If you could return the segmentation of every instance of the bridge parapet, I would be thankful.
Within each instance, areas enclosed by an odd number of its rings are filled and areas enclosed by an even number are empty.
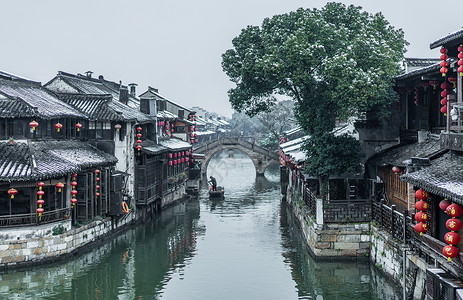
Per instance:
[[[205,155],[206,157],[205,163],[203,165],[203,172],[205,173],[209,162],[213,155],[218,152],[222,150],[229,149],[238,149],[242,151],[248,155],[251,159],[255,165],[257,174],[263,174],[268,165],[278,162],[278,154],[275,152],[264,148],[258,145],[254,142],[250,142],[239,137],[223,137],[221,138],[202,145],[194,149],[196,153],[200,153]]]

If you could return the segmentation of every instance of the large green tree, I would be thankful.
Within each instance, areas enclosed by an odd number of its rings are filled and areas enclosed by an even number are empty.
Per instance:
[[[339,139],[347,138],[330,134],[335,126],[337,119],[346,121],[352,118],[362,118],[367,111],[373,111],[380,117],[388,114],[390,105],[397,97],[393,89],[393,77],[399,73],[399,63],[404,57],[406,43],[403,30],[392,27],[381,13],[371,14],[364,11],[360,7],[332,2],[320,9],[303,9],[265,19],[261,26],[247,26],[232,42],[234,48],[226,51],[222,56],[222,66],[224,71],[237,86],[229,91],[229,99],[234,109],[242,111],[251,116],[270,109],[277,101],[276,95],[285,95],[295,100],[295,115],[299,124],[308,134],[326,139],[315,138],[307,147],[308,155],[321,152],[328,142],[339,146]],[[333,166],[319,165],[325,174],[316,174],[319,178],[354,169],[359,162],[354,159],[349,160],[349,164],[336,162],[339,160],[327,160],[326,164],[336,164]],[[345,151],[353,152],[359,146],[349,142],[353,148]],[[309,157],[309,163],[316,158]]]

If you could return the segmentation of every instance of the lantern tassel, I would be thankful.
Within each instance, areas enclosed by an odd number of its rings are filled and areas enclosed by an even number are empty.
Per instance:
[[[453,260],[449,257],[448,256],[448,261],[451,262]]]

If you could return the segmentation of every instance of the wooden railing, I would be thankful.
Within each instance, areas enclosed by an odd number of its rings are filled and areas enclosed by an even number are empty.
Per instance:
[[[366,222],[370,222],[372,218],[371,199],[350,199],[348,200],[325,200],[323,204],[323,214],[325,223],[349,223]]]
[[[0,216],[0,227],[5,227],[26,226],[42,224],[63,220],[70,215],[70,208],[60,209],[51,211],[47,211],[43,212],[41,217],[39,221],[38,213],[23,214],[9,215]]]
[[[303,193],[303,199],[305,204],[308,209],[309,214],[314,215],[316,215],[316,204],[317,200],[315,195],[307,188],[304,188]]]
[[[406,210],[404,213],[397,212],[395,204],[390,207],[384,204],[384,201],[372,201],[372,219],[376,225],[380,227],[383,230],[389,233],[393,238],[398,240],[402,242],[411,239],[411,233],[407,225],[407,224],[411,224],[411,218]]]

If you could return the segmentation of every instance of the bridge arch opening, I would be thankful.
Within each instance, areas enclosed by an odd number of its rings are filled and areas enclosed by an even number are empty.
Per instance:
[[[207,172],[207,168],[212,157],[218,152],[225,150],[232,150],[237,149],[246,154],[252,161],[256,170],[256,175],[263,175],[267,167],[271,164],[278,163],[278,157],[277,153],[261,147],[254,143],[239,138],[232,138],[228,137],[206,143],[195,149],[195,153],[200,153],[206,155],[202,165],[202,172],[204,176]]]

